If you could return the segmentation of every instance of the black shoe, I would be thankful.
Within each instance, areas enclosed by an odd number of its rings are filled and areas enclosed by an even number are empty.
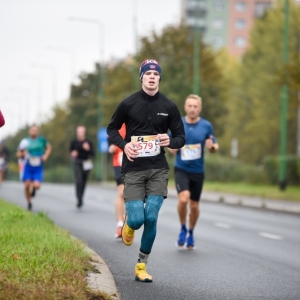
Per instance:
[[[31,212],[32,207],[32,203],[28,203],[28,210],[30,210]]]
[[[31,197],[34,197],[36,192],[36,190],[33,186],[31,193]]]
[[[83,204],[82,200],[81,200],[77,202],[77,208],[81,208]]]

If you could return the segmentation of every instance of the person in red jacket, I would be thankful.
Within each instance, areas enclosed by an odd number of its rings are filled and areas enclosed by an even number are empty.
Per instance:
[[[119,147],[113,144],[112,145],[109,139],[110,144],[109,149],[108,148],[109,153],[113,154],[113,159],[112,163],[115,175],[115,179],[117,186],[117,197],[115,201],[115,210],[117,222],[117,227],[116,231],[115,238],[121,238],[122,236],[122,228],[124,221],[125,207],[124,202],[124,198],[123,194],[124,190],[124,183],[122,178],[121,169],[122,164],[123,152]],[[124,123],[119,131],[119,132],[122,137],[125,138],[126,132],[126,128]]]
[[[0,109],[0,127],[4,126],[5,122],[5,120],[3,115]]]

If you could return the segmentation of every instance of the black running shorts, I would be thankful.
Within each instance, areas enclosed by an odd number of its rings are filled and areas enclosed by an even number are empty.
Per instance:
[[[121,167],[117,166],[115,166],[113,167],[115,175],[115,179],[117,186],[123,184],[124,184],[123,181],[121,171]]]
[[[204,179],[204,173],[191,173],[175,167],[174,172],[175,181],[177,192],[179,193],[183,191],[188,190],[190,193],[190,199],[193,201],[199,202],[201,196]]]

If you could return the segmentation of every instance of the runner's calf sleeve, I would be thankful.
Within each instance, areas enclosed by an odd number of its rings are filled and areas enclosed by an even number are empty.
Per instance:
[[[139,229],[144,223],[145,218],[144,217],[144,201],[142,200],[133,200],[126,202],[125,205],[126,210],[127,218],[126,222],[129,227],[135,230]]]
[[[163,203],[164,197],[162,196],[154,196],[150,195],[152,196],[148,196],[146,203],[145,210],[145,216],[144,229],[141,241],[141,246],[140,251],[146,254],[150,254],[156,235],[156,230],[157,222],[159,211]]]

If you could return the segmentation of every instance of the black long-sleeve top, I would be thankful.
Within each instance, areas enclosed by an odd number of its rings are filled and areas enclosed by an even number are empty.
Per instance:
[[[123,150],[126,144],[131,141],[131,136],[143,136],[167,133],[169,129],[172,134],[169,147],[175,149],[183,147],[185,143],[185,132],[180,113],[175,103],[174,103],[161,93],[157,92],[153,97],[141,90],[122,101],[117,108],[107,128],[107,133],[112,142]],[[125,153],[123,153],[122,172],[153,169],[169,168],[165,155],[163,146],[160,154],[156,156],[135,158],[133,162],[129,161]],[[124,140],[120,135],[118,131],[124,122],[126,125],[126,135]]]
[[[78,151],[78,155],[75,159],[75,162],[81,162],[90,158],[93,156],[94,156],[93,144],[92,143],[89,139],[86,139],[82,141],[78,141],[77,139],[73,139],[75,140],[71,141],[69,151],[77,150]],[[87,151],[83,148],[83,144],[86,142],[89,144],[91,150]]]

